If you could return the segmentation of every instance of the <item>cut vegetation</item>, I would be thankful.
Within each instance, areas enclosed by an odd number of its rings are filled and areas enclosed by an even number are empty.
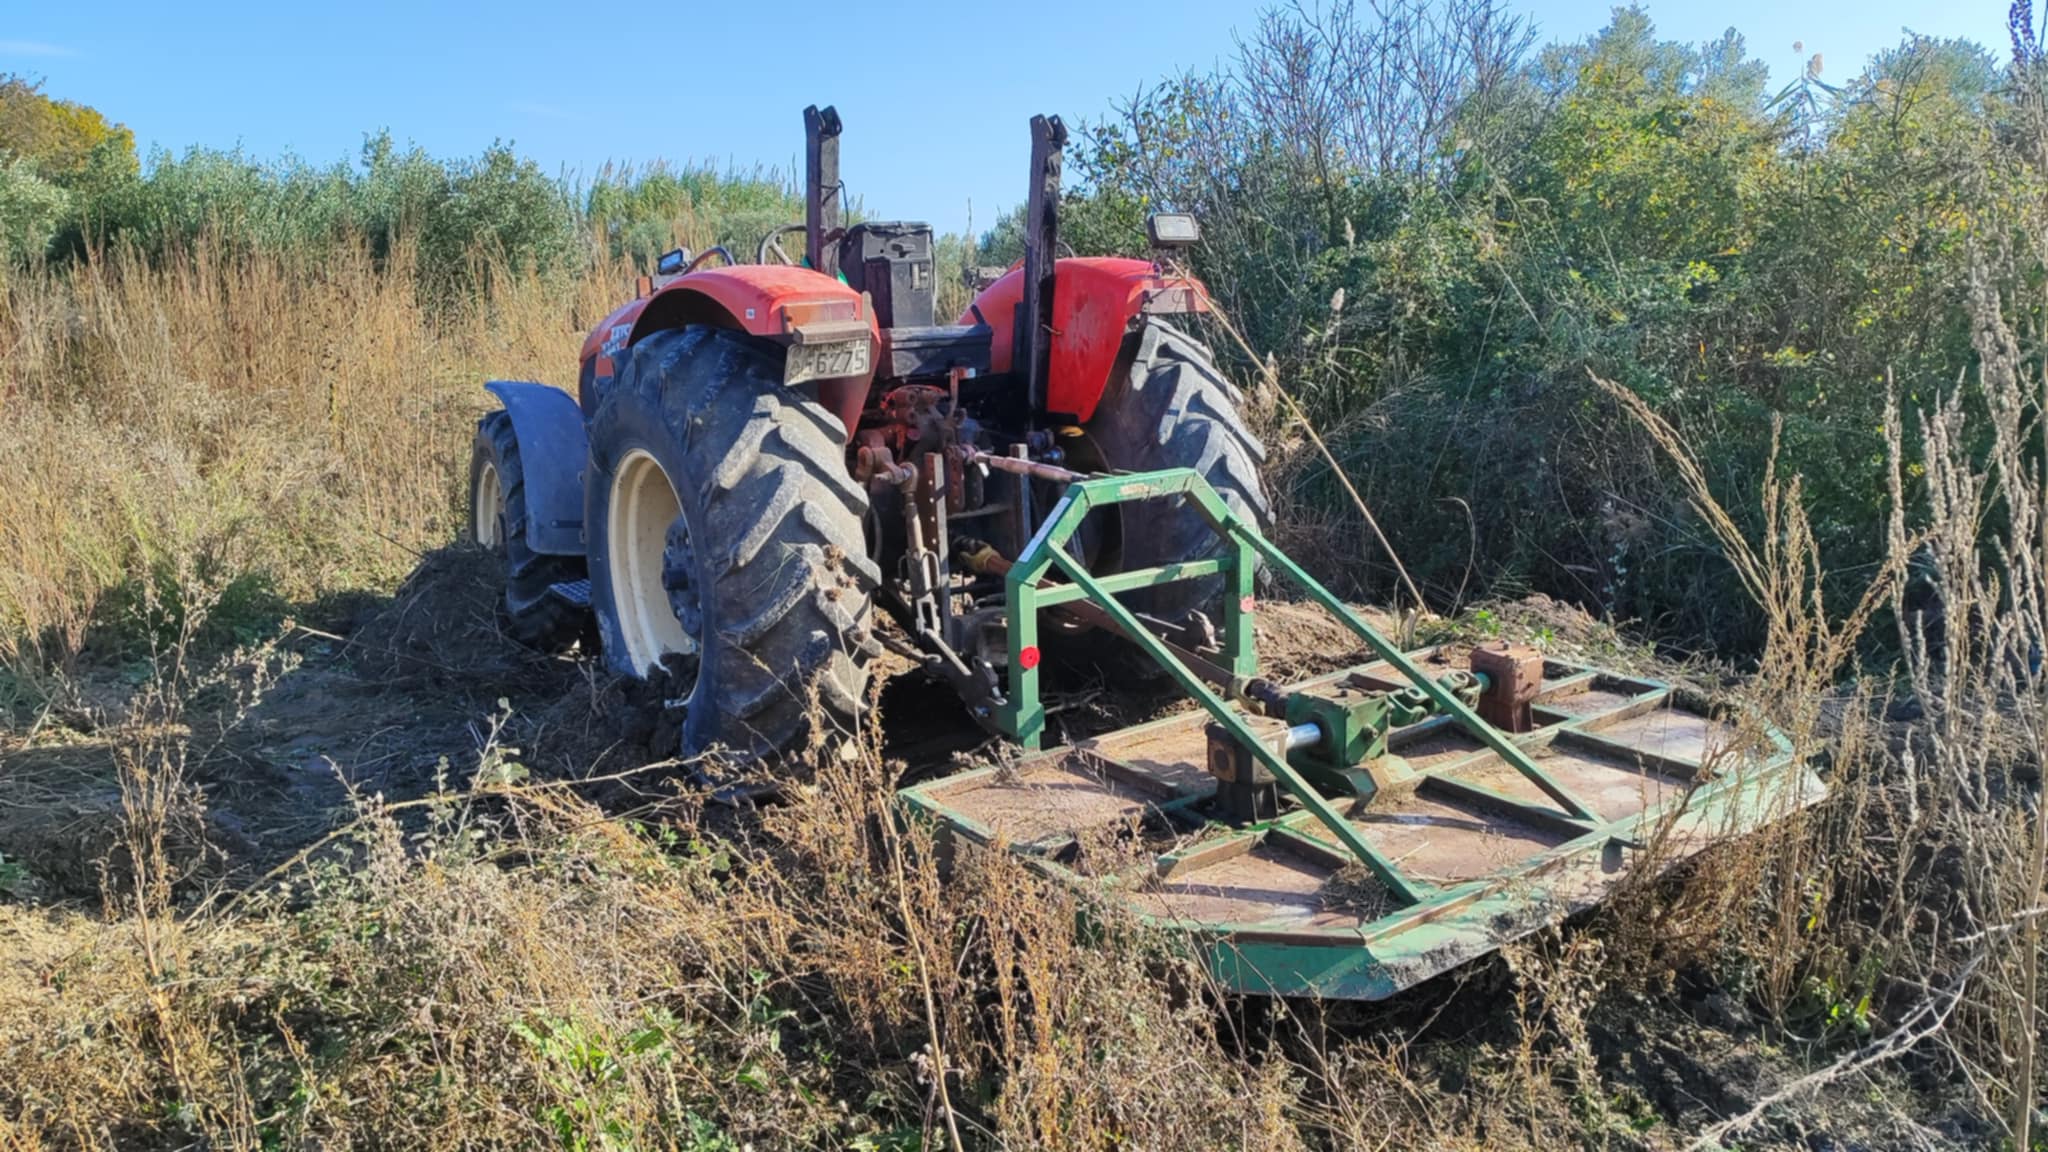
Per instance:
[[[1056,216],[1079,270],[1145,251],[1153,208],[1193,212],[1204,241],[1140,267],[1163,290],[1201,284],[1209,310],[1140,318],[1135,355],[1100,379],[1123,424],[1049,402],[1073,377],[1018,375],[1084,435],[967,442],[975,489],[947,507],[1156,497],[1126,487],[1180,482],[1209,515],[1084,520],[940,552],[971,575],[947,611],[1002,607],[993,635],[939,625],[966,677],[937,668],[916,602],[917,469],[894,505],[907,437],[858,473],[825,469],[860,433],[775,342],[677,325],[640,345],[663,353],[587,397],[609,482],[644,501],[597,558],[548,552],[526,444],[479,382],[568,379],[583,337],[673,247],[754,254],[806,205],[779,177],[649,168],[566,189],[507,151],[452,165],[373,141],[361,167],[323,171],[202,153],[138,164],[124,130],[17,79],[0,92],[0,1102],[0,1149],[1023,1147],[2032,1148],[2040,1139],[2048,612],[2048,393],[2039,355],[2048,216],[2048,67],[2028,8],[2015,9],[2013,58],[1914,38],[1835,88],[1813,73],[1773,94],[1739,44],[1670,45],[1630,10],[1590,42],[1534,49],[1525,24],[1483,0],[1274,11],[1219,73],[1177,78],[1074,134]],[[930,239],[931,321],[971,317],[967,270],[1053,250],[1044,203],[976,239]],[[1105,620],[1192,671],[1186,653],[1290,687],[1158,682],[1099,644]],[[921,434],[982,402],[948,361],[889,411]],[[677,454],[668,389],[757,449],[742,466]],[[883,322],[871,357],[975,354],[974,324]],[[1047,607],[1042,667],[1003,570],[1043,562],[1083,619]],[[1765,820],[1729,815],[1731,762],[1790,781]],[[1119,600],[1085,585],[1188,560],[1198,580]],[[816,672],[795,696],[770,696],[745,654]],[[1268,759],[1204,729],[1230,720],[1280,741]],[[1290,556],[1341,611],[1285,599]],[[645,591],[631,631],[602,607],[613,586]],[[1300,951],[1332,943],[1352,965],[1320,982]],[[739,574],[784,613],[740,622]],[[778,402],[716,405],[729,377]]]

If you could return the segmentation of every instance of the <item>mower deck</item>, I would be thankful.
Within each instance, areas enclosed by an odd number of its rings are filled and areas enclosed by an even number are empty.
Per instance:
[[[1509,738],[1546,774],[1593,810],[1592,819],[1576,819],[1501,755],[1445,715],[1393,731],[1385,755],[1399,781],[1360,800],[1332,801],[1344,820],[1404,876],[1417,897],[1408,902],[1366,870],[1317,816],[1302,806],[1283,807],[1272,820],[1232,827],[1220,821],[1217,780],[1206,768],[1209,714],[1199,710],[905,789],[901,798],[953,836],[1020,854],[1046,874],[1108,896],[1199,949],[1220,986],[1238,992],[1374,1000],[1391,995],[1603,899],[1630,875],[1651,875],[1720,841],[1750,832],[1820,800],[1825,789],[1778,736],[1747,733],[1664,683],[1546,660],[1532,731]],[[1405,684],[1394,665],[1382,661],[1304,681],[1293,691]],[[1444,647],[1407,654],[1413,664],[1433,675],[1469,667],[1469,650]],[[1262,734],[1281,722],[1239,711],[1246,725]]]

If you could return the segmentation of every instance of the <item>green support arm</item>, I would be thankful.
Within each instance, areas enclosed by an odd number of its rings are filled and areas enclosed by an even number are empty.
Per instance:
[[[1231,673],[1248,678],[1256,672],[1252,619],[1252,578],[1258,556],[1305,590],[1437,706],[1563,808],[1569,817],[1595,827],[1603,822],[1591,806],[1533,762],[1525,750],[1483,720],[1453,692],[1437,682],[1234,512],[1199,474],[1184,468],[1151,473],[1089,477],[1072,481],[1006,576],[1010,685],[999,712],[1004,728],[1029,750],[1040,747],[1046,716],[1038,692],[1037,614],[1042,607],[1084,599],[1101,610],[1247,750],[1398,898],[1412,905],[1426,898],[1427,887],[1409,879],[1251,729],[1241,714],[1200,679],[1115,596],[1119,592],[1216,574],[1226,577],[1225,641]],[[1093,576],[1063,548],[1093,507],[1176,496],[1189,499],[1229,549],[1223,557],[1100,577]],[[1056,569],[1071,583],[1044,588],[1043,579]]]
[[[1426,889],[1411,880],[1371,844],[1279,755],[1254,733],[1241,715],[1190,671],[1125,607],[1105,592],[1087,572],[1061,549],[1053,552],[1053,562],[1113,618],[1138,645],[1243,746],[1250,750],[1260,763],[1404,904],[1414,905],[1426,899]]]
[[[1441,709],[1564,808],[1573,818],[1599,823],[1601,819],[1592,807],[1534,763],[1526,751],[1481,718],[1457,696],[1413,664],[1398,647],[1348,610],[1346,606],[1276,547],[1225,509],[1223,526],[1230,536],[1258,551],[1265,559],[1310,593],[1311,597],[1355,632],[1380,657],[1422,691]]]

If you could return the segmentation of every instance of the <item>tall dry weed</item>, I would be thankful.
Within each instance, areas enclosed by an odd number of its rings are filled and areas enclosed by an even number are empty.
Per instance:
[[[1925,1073],[1961,1087],[2014,1147],[2031,1147],[2041,1105],[2037,1056],[2043,1034],[2040,918],[2048,901],[2048,820],[2041,803],[2048,737],[2048,381],[2014,329],[2016,317],[2032,317],[2020,258],[2011,251],[1982,254],[1972,270],[1971,304],[1977,369],[1924,411],[1903,415],[1894,388],[1886,422],[1891,496],[1887,561],[1842,614],[1830,613],[1831,584],[1801,507],[1798,478],[1765,477],[1761,539],[1754,544],[1709,492],[1705,475],[1678,434],[1629,391],[1601,383],[1676,464],[1682,481],[1768,623],[1768,639],[1744,698],[1788,737],[1797,754],[1828,767],[1831,802],[1812,818],[1780,825],[1758,850],[1710,855],[1657,922],[1664,936],[1674,921],[1688,922],[1756,971],[1757,993],[1787,1034],[1828,1047],[1866,1040],[1702,1135],[1694,1147],[1718,1146],[1804,1096],[1884,1062],[1916,1057]],[[1889,684],[1877,668],[1844,685],[1880,609],[1895,619],[1898,667]],[[1906,415],[1917,419],[1917,444],[1907,440]]]
[[[181,259],[150,262],[121,250],[63,269],[13,274],[0,292],[0,333],[11,352],[0,364],[0,491],[8,494],[0,528],[0,664],[22,676],[69,668],[87,645],[108,593],[189,561],[214,579],[246,581],[299,602],[338,590],[388,587],[453,533],[472,421],[485,406],[484,379],[515,377],[570,383],[579,339],[570,320],[625,277],[598,274],[581,284],[554,284],[500,270],[489,294],[458,308],[431,310],[418,299],[404,258],[379,264],[365,249],[341,249],[318,264],[259,254],[226,255],[204,242]]]
[[[471,785],[400,807],[363,795],[346,834],[233,903],[167,914],[152,904],[149,946],[136,946],[137,917],[76,923],[43,988],[0,999],[0,1106],[21,1147],[407,1147],[1063,1147],[1296,1148],[1301,1078],[1285,1061],[1251,1062],[1219,1030],[1195,969],[1107,911],[1096,915],[1004,853],[963,854],[943,891],[931,829],[898,823],[883,767],[870,756],[830,759],[797,801],[723,833],[690,802],[671,805],[661,826],[628,825],[590,807],[565,785],[523,782],[515,749],[487,744]]]

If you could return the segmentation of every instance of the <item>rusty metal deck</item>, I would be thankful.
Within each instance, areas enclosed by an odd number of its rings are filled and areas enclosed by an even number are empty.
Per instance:
[[[1391,995],[1600,900],[1636,867],[1666,868],[1716,842],[1760,828],[1822,798],[1822,784],[1775,734],[1743,729],[1663,683],[1551,660],[1534,709],[1536,730],[1511,739],[1593,814],[1576,819],[1499,754],[1445,716],[1394,731],[1387,750],[1416,775],[1361,802],[1339,802],[1342,819],[1407,877],[1421,895],[1409,903],[1363,870],[1326,825],[1299,806],[1255,826],[1229,827],[1215,820],[1216,781],[1205,771],[1207,713],[1196,711],[906,789],[901,798],[954,836],[1023,854],[1048,875],[1098,890],[1200,949],[1219,984],[1243,992],[1374,1000]],[[1325,687],[1346,678],[1398,688],[1406,681],[1382,661],[1305,681],[1296,688]],[[1432,674],[1467,666],[1464,652],[1425,649],[1407,657]],[[1083,848],[1121,842],[1122,854]],[[1275,722],[1245,715],[1253,728]]]

